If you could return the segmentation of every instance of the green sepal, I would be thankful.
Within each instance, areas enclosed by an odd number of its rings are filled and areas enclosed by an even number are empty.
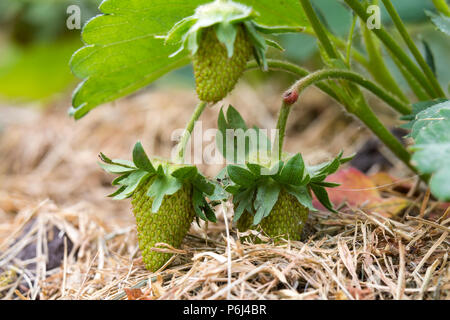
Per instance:
[[[265,40],[267,45],[271,47],[281,51],[285,51],[285,50],[279,43],[275,41],[270,39],[267,39]]]
[[[182,166],[174,169],[171,173],[172,176],[182,181],[188,181],[192,179],[198,174],[198,170],[196,166],[190,166],[184,165]]]
[[[259,224],[263,218],[267,217],[270,213],[273,207],[277,201],[280,193],[281,189],[280,185],[271,179],[268,179],[257,187],[256,197],[254,202],[255,212],[253,223],[255,225]]]
[[[317,211],[316,207],[315,209],[312,203],[312,199],[307,187],[305,186],[299,186],[287,185],[289,186],[285,186],[285,190],[296,198],[299,203],[306,207],[311,211]]]
[[[134,171],[121,181],[121,184],[126,187],[123,191],[117,194],[112,199],[119,200],[125,199],[131,197],[133,193],[137,188],[143,181],[151,175],[147,172],[139,169],[139,170]]]
[[[137,142],[134,147],[133,150],[133,161],[136,167],[146,171],[150,173],[150,174],[154,174],[157,172],[156,171],[146,154],[141,143],[142,142]]]
[[[238,206],[237,207],[234,213],[233,221],[235,222],[238,221],[244,211],[246,211],[250,213],[253,213],[253,201],[255,190],[254,188],[250,188],[245,190],[233,197],[233,203]]]
[[[253,186],[256,182],[257,178],[252,172],[240,166],[236,165],[230,165],[227,167],[227,171],[228,175],[233,182],[241,186],[245,187],[249,187]]]
[[[310,187],[313,192],[316,196],[318,200],[325,208],[334,213],[338,212],[334,209],[327,192],[324,187],[319,186],[314,184],[310,184]]]
[[[283,184],[300,186],[302,185],[305,166],[303,159],[300,153],[299,153],[289,159],[286,163],[281,170],[279,174],[273,178]]]
[[[205,199],[203,194],[201,191],[194,187],[193,191],[193,195],[192,198],[194,210],[197,216],[198,217],[203,220],[206,221],[216,222],[218,220],[217,219],[214,212],[208,203]]]
[[[159,210],[165,195],[171,195],[175,193],[181,189],[182,185],[181,181],[172,176],[165,175],[161,176],[157,176],[152,184],[149,188],[146,195],[153,198],[152,208],[152,212],[155,213]]]

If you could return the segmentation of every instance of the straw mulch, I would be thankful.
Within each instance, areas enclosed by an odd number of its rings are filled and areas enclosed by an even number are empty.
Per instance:
[[[113,190],[110,186],[112,177],[101,171],[96,163],[100,150],[112,158],[130,158],[131,148],[137,140],[141,140],[148,153],[168,157],[175,142],[170,140],[173,129],[183,128],[196,101],[192,92],[159,90],[146,92],[98,109],[77,123],[67,117],[64,102],[44,112],[4,107],[0,109],[0,298],[5,299],[426,299],[450,299],[450,272],[448,259],[450,211],[431,199],[425,189],[411,182],[411,190],[400,192],[394,184],[382,191],[411,199],[411,205],[398,216],[388,217],[342,204],[338,214],[323,212],[311,213],[303,240],[298,242],[286,241],[276,244],[260,235],[266,241],[261,244],[242,242],[231,222],[233,211],[229,203],[217,206],[218,224],[193,225],[181,248],[165,248],[175,253],[173,259],[157,273],[150,273],[144,268],[138,248],[133,218],[128,201],[112,201],[104,196]],[[358,149],[369,135],[361,125],[343,114],[338,106],[312,89],[302,97],[302,103],[293,111],[288,130],[286,150],[293,152],[301,151],[310,165],[330,158],[343,148],[348,155]],[[258,94],[241,84],[228,100],[252,123],[268,129],[274,127],[281,89],[270,87],[259,88]],[[214,106],[202,115],[203,129],[215,128],[219,106]],[[395,162],[391,172],[408,179],[408,172]],[[211,176],[218,172],[220,166],[200,166],[202,171]]]

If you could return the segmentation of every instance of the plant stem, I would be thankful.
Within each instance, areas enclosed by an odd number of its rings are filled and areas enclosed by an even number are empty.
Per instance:
[[[287,121],[291,108],[292,105],[288,104],[283,101],[278,118],[277,127],[278,131],[277,138],[274,145],[272,152],[273,157],[274,156],[276,155],[278,160],[281,160],[284,141]]]
[[[409,102],[406,96],[400,88],[395,80],[391,74],[384,61],[379,44],[370,31],[364,24],[361,24],[361,28],[363,32],[364,41],[369,58],[370,64],[370,69],[369,71],[375,80],[387,90],[396,96],[404,102],[407,103]]]
[[[438,98],[441,96],[436,93],[434,89],[430,84],[428,80],[421,71],[410,58],[395,41],[385,30],[384,28],[376,29],[376,28],[372,30],[376,35],[391,52],[399,59],[408,70],[424,87],[428,94],[432,98]],[[347,5],[359,16],[364,23],[368,23],[367,22],[369,15],[366,11],[366,7],[361,4],[358,0],[344,0]]]
[[[414,43],[400,17],[398,13],[395,9],[390,0],[382,0],[385,7],[394,23],[415,59],[427,77],[433,88],[436,93],[437,94],[442,97],[445,97],[445,94],[438,81],[435,75]]]
[[[175,162],[179,163],[183,163],[184,159],[185,151],[187,143],[188,142],[195,125],[196,120],[197,121],[207,105],[207,104],[208,103],[203,101],[198,103],[187,125],[182,137],[181,138],[179,143],[178,146],[177,159],[176,157]]]
[[[411,114],[411,108],[406,104],[395,97],[374,83],[364,78],[355,72],[339,69],[325,69],[310,74],[296,82],[291,88],[300,93],[307,87],[319,81],[334,79],[340,79],[350,81],[356,83],[370,91],[392,107],[396,111],[404,115]]]
[[[356,97],[353,106],[351,102],[347,101],[346,110],[360,119],[400,160],[402,160],[412,171],[417,173],[417,170],[410,163],[411,155],[395,137],[387,130],[367,104],[362,94]],[[308,87],[312,85],[317,81],[321,81],[329,76],[334,77],[341,77],[349,81],[357,80],[356,83],[360,84],[361,80],[353,75],[360,76],[351,72],[340,70],[324,70],[313,73],[299,81],[291,87],[290,91],[296,90],[299,95]],[[284,133],[280,132],[280,140],[282,143],[284,137]],[[279,119],[279,123],[285,124],[287,120]],[[285,116],[280,110],[280,118]],[[279,125],[280,130],[286,126]],[[282,108],[283,111],[284,104]]]
[[[429,99],[429,97],[420,84],[412,75],[406,67],[400,62],[396,56],[389,51],[389,54],[395,64],[408,84],[410,88],[415,95],[419,101],[425,101]]]
[[[339,57],[338,53],[327,35],[327,33],[321,22],[319,20],[309,0],[300,0],[300,2],[317,37],[320,41],[328,56],[332,59],[338,59]]]
[[[352,24],[349,32],[346,49],[346,58],[345,62],[348,67],[350,68],[351,64],[351,51],[353,43],[353,38],[356,25],[358,17],[357,15],[353,15]]]
[[[446,0],[433,0],[434,5],[438,11],[449,17],[450,17],[450,9],[447,3],[446,4]]]
[[[274,70],[278,70],[290,73],[296,75],[300,77],[305,77],[311,73],[307,70],[302,68],[292,63],[280,60],[268,59],[267,58],[267,62],[269,69]],[[321,90],[326,93],[337,101],[341,102],[340,98],[336,94],[334,90],[331,87],[324,83],[317,83],[316,86]],[[252,59],[247,65],[247,70],[258,69],[260,68],[256,61]]]

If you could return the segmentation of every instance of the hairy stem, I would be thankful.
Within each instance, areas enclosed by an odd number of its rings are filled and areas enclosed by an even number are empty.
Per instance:
[[[358,18],[357,15],[354,15],[352,20],[352,24],[350,29],[347,41],[346,52],[346,57],[345,61],[346,65],[350,68],[351,64],[351,50],[353,46],[353,41],[354,33]]]
[[[281,60],[267,59],[267,63],[270,70],[277,70],[282,71],[296,75],[300,77],[305,77],[311,73],[307,70],[302,68],[295,64]],[[340,99],[333,89],[328,85],[324,83],[317,83],[316,86],[321,90],[336,100],[336,101],[341,102]],[[260,68],[256,61],[252,60],[247,65],[247,70],[259,69]]]
[[[277,138],[275,141],[275,143],[272,151],[272,155],[277,157],[278,160],[281,160],[284,141],[287,121],[291,108],[291,104],[288,104],[283,101],[278,118],[277,126],[278,132]]]
[[[407,103],[409,102],[406,96],[400,88],[387,67],[384,61],[379,44],[370,31],[364,24],[361,24],[361,28],[363,32],[364,41],[369,58],[370,64],[370,72],[374,79],[387,90],[396,96],[404,102]]]
[[[329,58],[334,59],[338,59],[339,56],[337,51],[327,35],[327,32],[318,18],[309,0],[299,0],[309,21],[317,37],[321,43],[323,47]]]
[[[340,79],[353,82],[365,88],[370,91],[393,108],[393,109],[402,114],[406,115],[411,113],[411,108],[406,104],[395,97],[376,84],[364,78],[355,72],[338,69],[325,69],[310,74],[295,83],[292,88],[293,89],[299,92],[303,91],[307,87],[319,81],[334,79]]]
[[[177,162],[181,163],[184,161],[185,149],[194,128],[195,124],[196,120],[197,121],[207,105],[207,102],[199,102],[194,111],[187,125],[178,145],[178,148],[177,157],[174,162]]]
[[[355,98],[353,105],[347,101],[350,105],[346,107],[347,111],[353,114],[361,120],[386,146],[414,172],[418,172],[410,163],[411,155],[403,146],[386,128],[379,120],[370,108],[362,95],[353,97]],[[299,95],[308,87],[312,85],[317,81],[321,81],[329,76],[338,78],[341,77],[349,81],[357,80],[355,82],[359,84],[365,83],[364,79],[361,79],[359,75],[351,72],[340,70],[324,70],[313,73],[306,77],[296,82],[289,91],[296,91]],[[282,132],[278,134],[282,137]],[[383,90],[380,87],[379,90]]]
[[[433,87],[417,65],[411,59],[388,33],[384,28],[376,29],[376,28],[372,30],[375,34],[392,53],[392,54],[396,56],[408,70],[423,86],[431,98],[438,98],[442,96],[436,92]],[[368,23],[369,15],[366,10],[366,7],[361,4],[358,0],[344,0],[347,5],[359,16],[364,23]]]
[[[398,13],[395,9],[390,0],[382,0],[384,5],[395,25],[400,34],[407,45],[410,51],[421,68],[423,72],[424,72],[437,95],[445,98],[445,94],[432,70],[431,69],[414,43],[400,17]]]

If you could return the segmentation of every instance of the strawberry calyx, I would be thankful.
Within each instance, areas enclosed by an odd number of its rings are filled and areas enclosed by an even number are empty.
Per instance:
[[[316,211],[312,204],[312,192],[317,198],[328,210],[335,212],[325,188],[337,188],[338,184],[324,181],[328,176],[336,172],[342,164],[349,161],[352,157],[343,158],[343,151],[333,160],[314,166],[306,166],[301,153],[293,154],[283,153],[280,160],[276,157],[272,157],[270,142],[267,138],[259,138],[253,145],[251,140],[246,140],[244,159],[236,157],[236,150],[228,150],[224,148],[218,149],[226,159],[235,162],[226,167],[219,173],[218,178],[223,185],[225,191],[233,195],[233,202],[235,206],[234,221],[238,221],[244,212],[250,212],[253,216],[253,225],[257,225],[270,214],[282,192],[286,192],[291,195],[302,205],[312,211]],[[241,116],[234,107],[228,106],[227,117],[220,110],[218,124],[220,135],[216,136],[216,141],[226,137],[226,131],[230,129],[242,130],[243,135],[250,136],[247,130],[261,130],[257,128],[248,128]],[[225,141],[220,141],[219,145],[226,145]]]
[[[112,160],[102,153],[99,156],[102,162],[98,164],[107,172],[120,175],[111,184],[118,187],[116,191],[108,196],[116,200],[130,198],[139,187],[147,183],[150,179],[154,178],[152,183],[149,183],[146,195],[153,199],[151,211],[157,213],[165,197],[174,194],[187,184],[191,185],[193,189],[192,196],[192,202],[197,218],[207,221],[216,222],[216,217],[213,209],[207,199],[214,200],[223,200],[220,196],[222,191],[220,186],[216,183],[209,180],[199,172],[196,166],[180,164],[174,164],[166,160],[158,158],[149,159],[144,150],[141,143],[137,142],[133,148],[133,161],[116,159]]]
[[[258,17],[258,13],[251,7],[232,1],[217,0],[197,7],[193,15],[185,18],[176,23],[166,35],[157,37],[164,38],[166,44],[174,44],[181,43],[180,48],[170,56],[175,56],[187,48],[193,56],[199,49],[202,33],[206,28],[214,28],[218,41],[226,47],[228,58],[233,56],[236,37],[240,27],[244,28],[246,34],[246,38],[251,42],[255,59],[265,72],[268,68],[265,53],[269,45],[282,50],[281,46],[272,40],[266,40],[260,33],[268,34],[275,33],[297,32],[303,29],[298,27],[280,26],[270,27],[259,24],[254,19]]]

